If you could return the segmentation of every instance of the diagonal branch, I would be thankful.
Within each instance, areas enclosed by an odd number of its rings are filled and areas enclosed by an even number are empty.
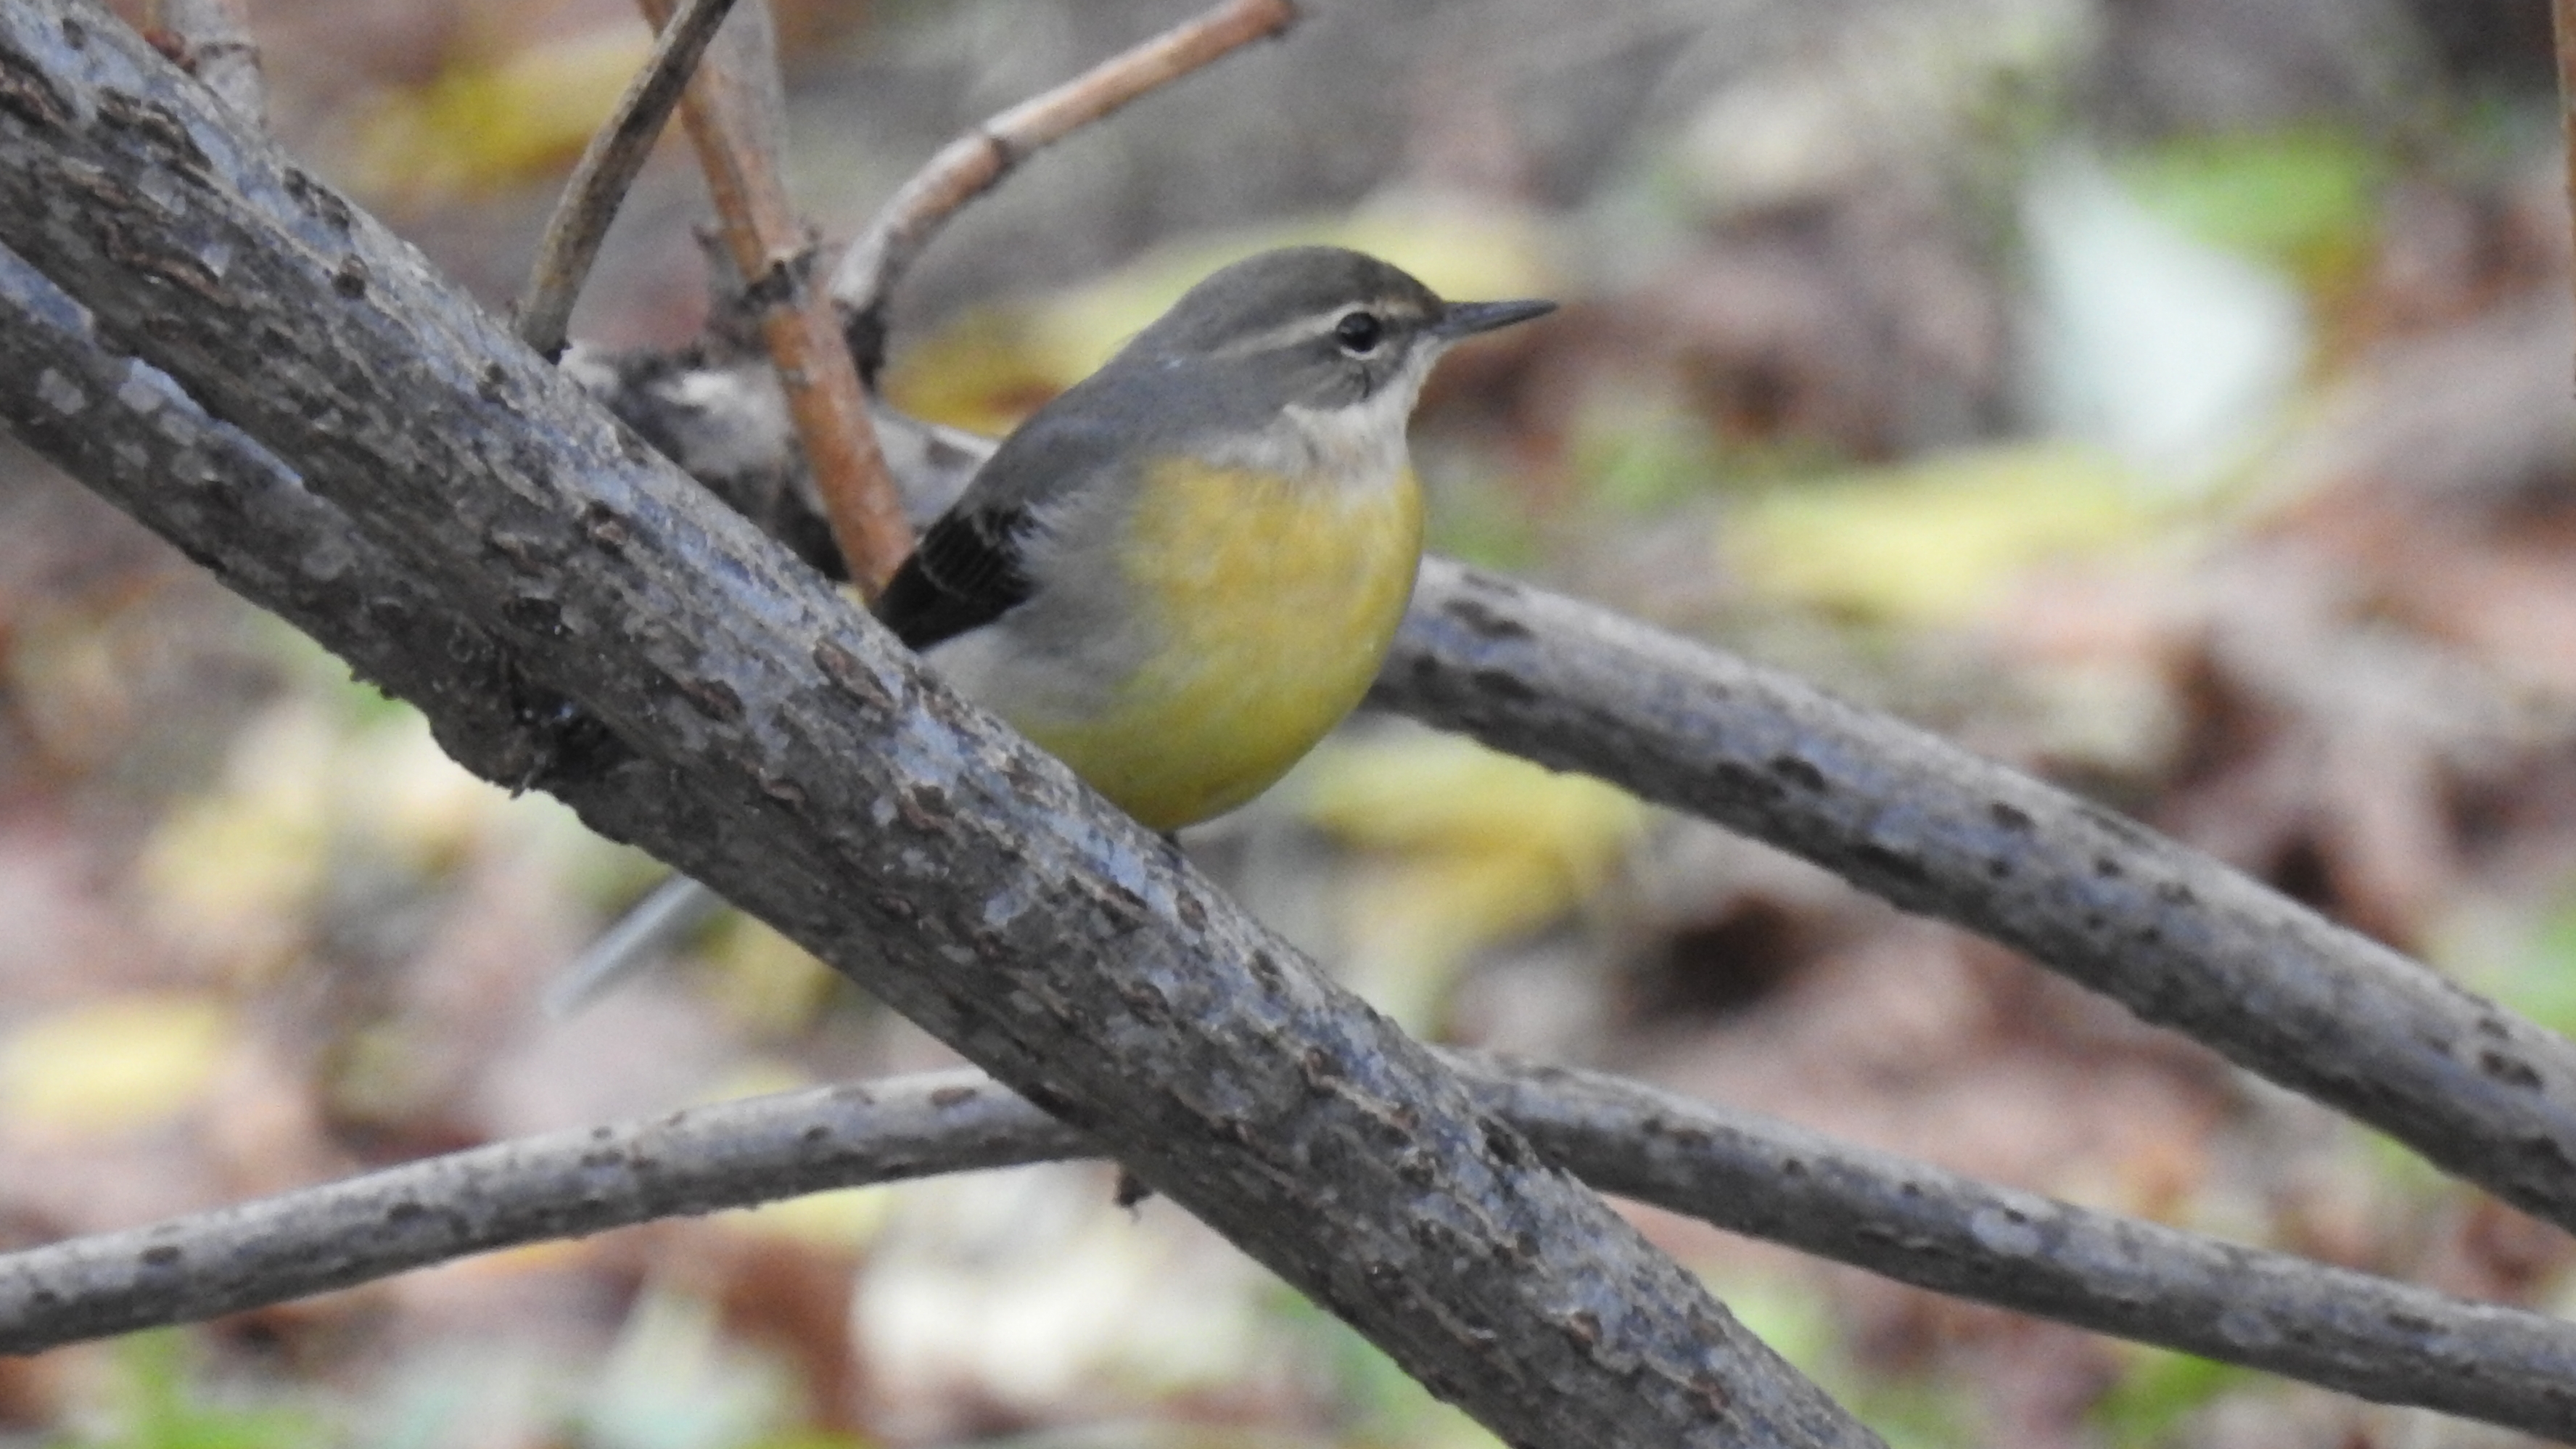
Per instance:
[[[1894,720],[1848,706],[1798,680],[1587,606],[1431,560],[1375,698],[1435,725],[1458,730],[1550,766],[1590,773],[1791,851],[1898,905],[1983,933],[2274,1080],[2391,1133],[2433,1161],[2540,1217],[2576,1228],[2576,1046],[2204,856],[2122,817]]]
[[[515,760],[607,834],[645,844],[744,905],[1120,1158],[1138,1176],[1357,1327],[1420,1379],[1514,1442],[1571,1446],[1860,1445],[1878,1442],[1737,1325],[1697,1282],[1490,1116],[1430,1053],[1338,989],[1055,763],[959,701],[839,596],[635,438],[365,215],[247,135],[139,41],[84,0],[20,0],[0,9],[0,248],[0,346],[11,351],[12,424],[95,486],[388,683],[404,684],[481,770]],[[455,702],[496,675],[520,685],[495,701]],[[446,633],[454,656],[403,648]]]
[[[1936,1168],[1605,1076],[1451,1056],[1483,1102],[1586,1181],[1644,1202],[1922,1286],[2353,1393],[2379,1402],[2423,1406],[2563,1440],[2576,1433],[2576,1325],[1978,1183]],[[0,1353],[238,1311],[493,1249],[842,1188],[1094,1154],[1088,1140],[975,1072],[949,1072],[691,1108],[670,1116],[501,1143],[163,1223],[0,1257]]]
[[[613,115],[587,146],[541,239],[529,282],[516,311],[520,336],[530,348],[551,359],[559,356],[567,342],[567,329],[574,304],[620,205],[650,154],[700,58],[733,6],[735,0],[686,0],[675,16],[662,26],[648,60],[621,95]]]
[[[1031,154],[1149,93],[1251,43],[1283,34],[1299,17],[1293,0],[1226,0],[1211,10],[1098,65],[1078,78],[1004,111],[952,141],[902,186],[840,260],[828,289],[849,333],[862,372],[873,375],[883,363],[887,330],[884,313],[893,289],[941,226],[969,201],[988,190]]]
[[[1596,1187],[1921,1287],[2341,1390],[2372,1401],[2423,1406],[2564,1440],[2576,1439],[2576,1326],[2548,1315],[2465,1301],[2406,1284],[1986,1184],[1929,1165],[1598,1074],[1538,1068],[1509,1071],[1472,1060],[1463,1066],[1485,1105],[1527,1133],[1543,1153]]]

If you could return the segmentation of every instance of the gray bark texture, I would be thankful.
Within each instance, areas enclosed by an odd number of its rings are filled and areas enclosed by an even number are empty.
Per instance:
[[[2576,1325],[1975,1182],[1923,1163],[1833,1142],[1786,1123],[1676,1097],[1611,1077],[1454,1054],[1450,1059],[1486,1106],[1525,1132],[1544,1154],[1603,1189],[1924,1287],[2346,1391],[2379,1402],[2426,1407],[2558,1439],[2576,1439]],[[1097,1145],[975,1072],[956,1072],[782,1094],[482,1147],[162,1223],[0,1256],[0,1352],[30,1352],[74,1339],[214,1316],[343,1287],[473,1253],[824,1190],[1094,1154]]]
[[[2217,861],[2100,807],[1897,721],[1839,702],[1801,681],[1588,606],[1432,559],[1373,699],[1552,767],[1589,773],[1795,853],[1899,906],[1980,932],[2277,1082],[2374,1126],[2531,1214],[2576,1231],[2576,1044],[2451,983],[2420,963],[2332,922]]]
[[[768,921],[1118,1156],[1130,1169],[1368,1335],[1418,1378],[1516,1445],[1858,1445],[1878,1442],[1744,1331],[1699,1284],[1473,1100],[1432,1054],[1317,974],[1146,834],[947,691],[819,578],[706,495],[370,219],[254,138],[108,13],[82,0],[17,0],[0,10],[0,246],[10,250],[8,316],[13,425],[33,444],[426,711],[469,767],[559,793],[605,834],[643,844]],[[78,344],[82,359],[36,363],[28,330]]]

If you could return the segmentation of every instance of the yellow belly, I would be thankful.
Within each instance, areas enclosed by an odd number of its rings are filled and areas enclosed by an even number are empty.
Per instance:
[[[1135,604],[1152,611],[1160,636],[1142,664],[1112,690],[1110,708],[1077,724],[1032,722],[1026,732],[1103,794],[1150,828],[1168,832],[1243,805],[1277,780],[1360,701],[1381,665],[1412,590],[1421,547],[1421,498],[1409,472],[1384,485],[1346,488],[1288,484],[1242,472],[1176,464],[1149,477],[1121,564]]]

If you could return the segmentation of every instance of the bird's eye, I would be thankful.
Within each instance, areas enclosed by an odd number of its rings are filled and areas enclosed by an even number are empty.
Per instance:
[[[1333,334],[1338,343],[1348,352],[1356,356],[1363,356],[1375,350],[1383,338],[1384,326],[1379,317],[1368,311],[1355,311],[1341,317],[1334,327]]]

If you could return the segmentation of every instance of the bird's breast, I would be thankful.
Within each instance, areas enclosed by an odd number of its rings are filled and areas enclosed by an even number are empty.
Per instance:
[[[1148,470],[1117,554],[1127,597],[1150,641],[1131,670],[1108,690],[1106,708],[1085,719],[1021,721],[1022,728],[1115,802],[1152,828],[1171,830],[1232,809],[1270,785],[1356,705],[1377,673],[1411,593],[1420,555],[1422,515],[1419,493],[1408,467],[1371,479],[1314,482],[1183,460]]]

